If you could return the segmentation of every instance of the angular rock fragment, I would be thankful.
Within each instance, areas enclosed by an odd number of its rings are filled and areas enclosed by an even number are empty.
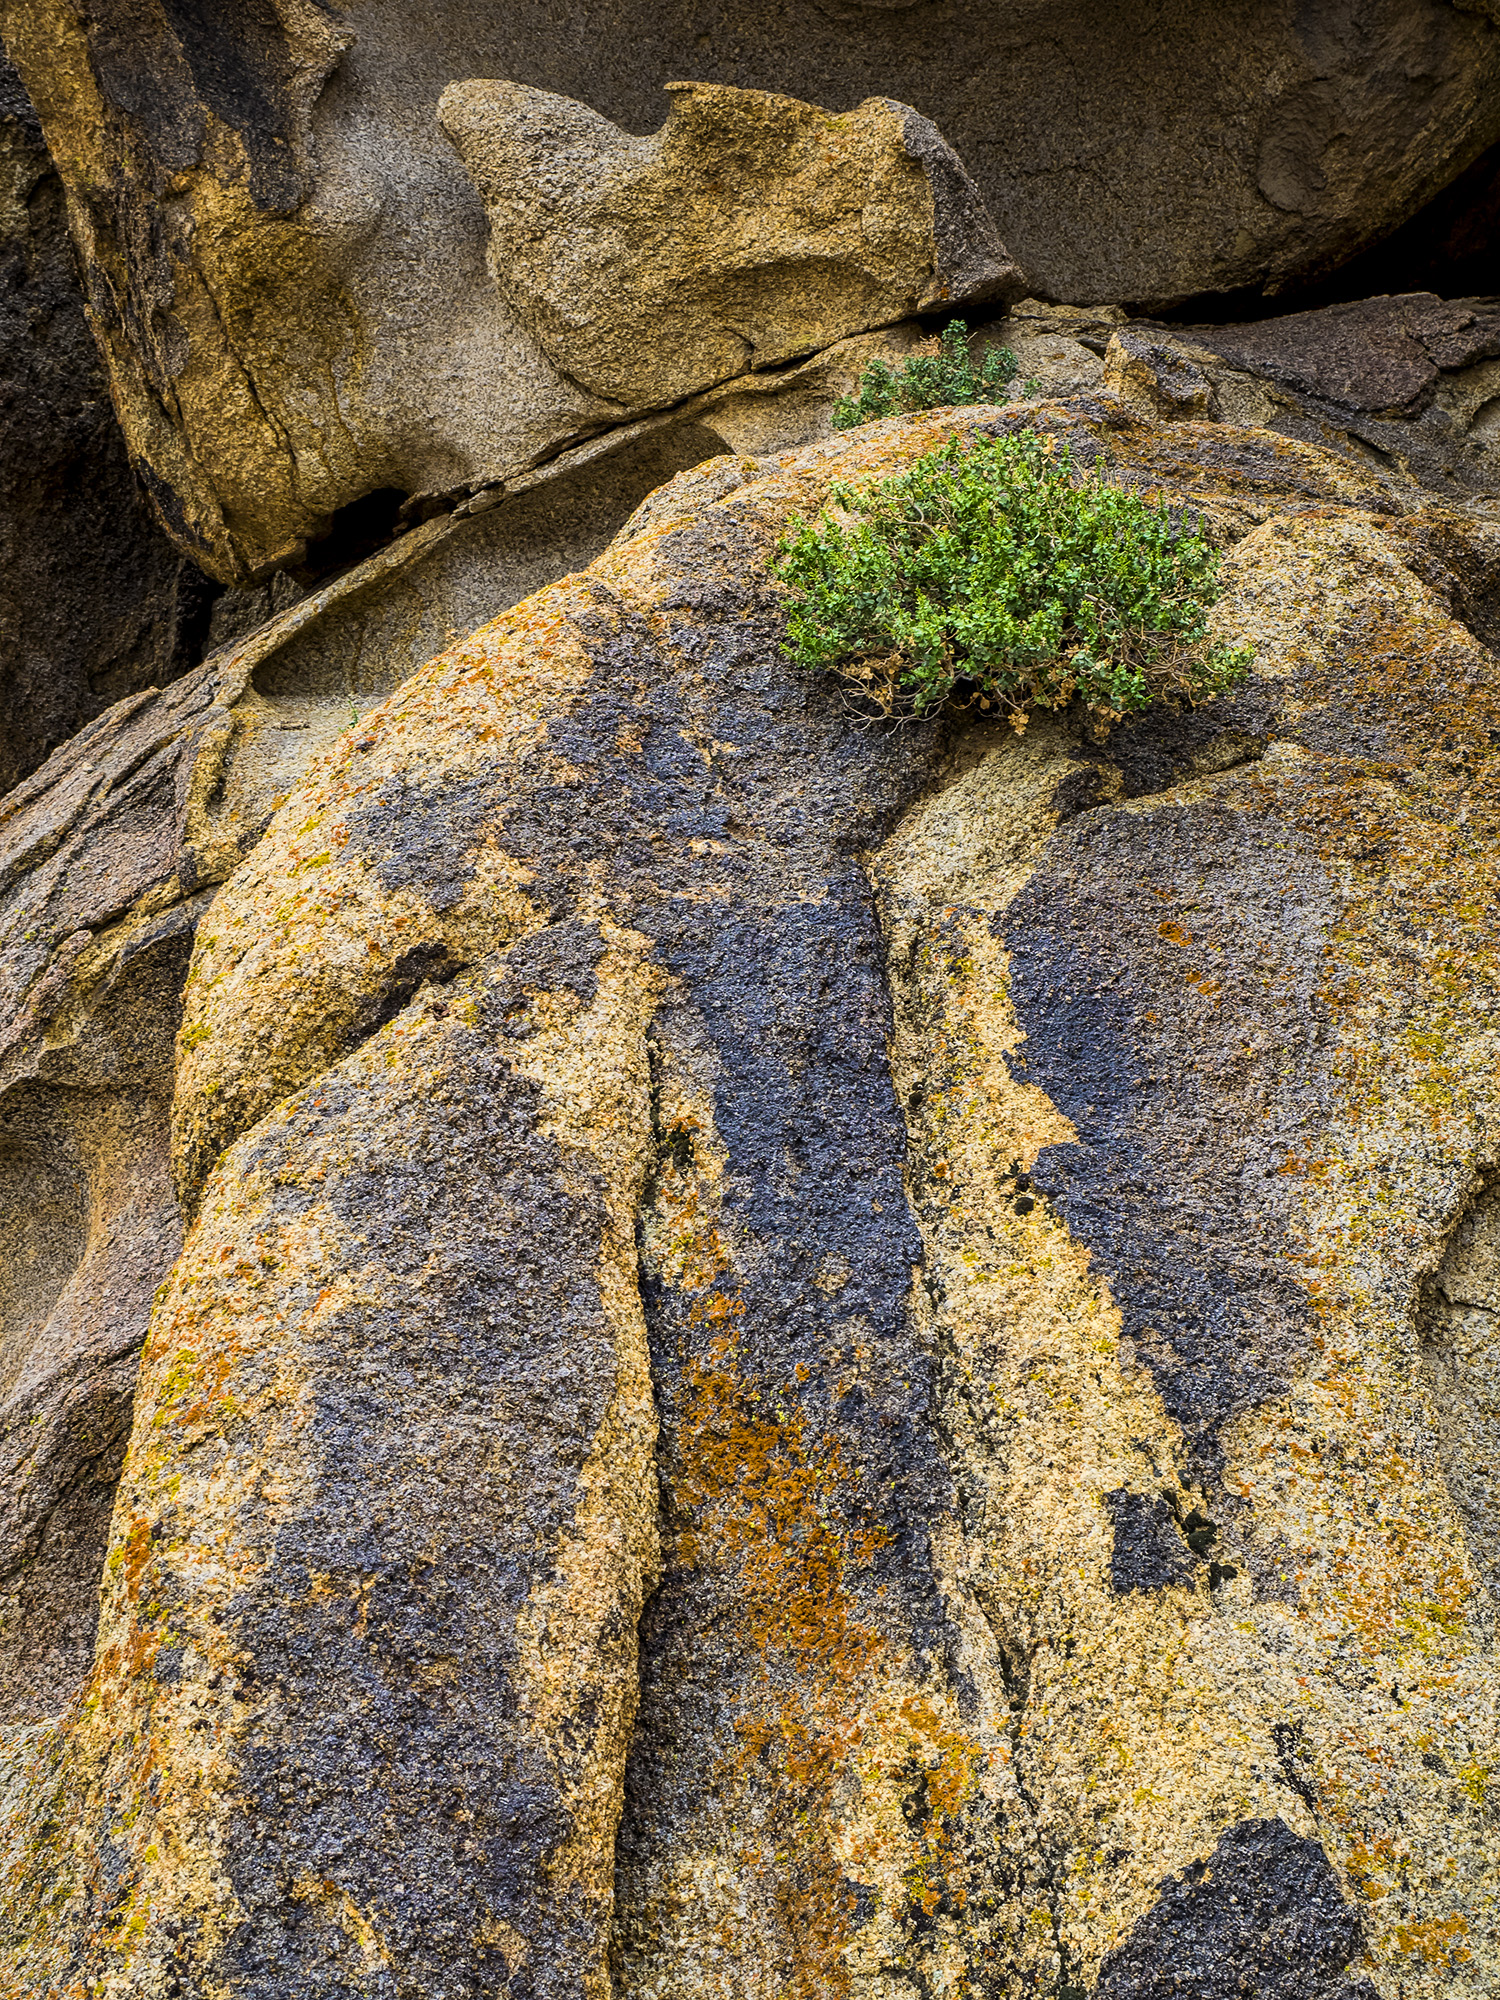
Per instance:
[[[1007,346],[1018,356],[1017,387],[1030,395],[1071,396],[1105,389],[1140,417],[1212,418],[1267,430],[1340,452],[1359,466],[1379,465],[1407,487],[1481,502],[1500,487],[1500,314],[1490,299],[1441,300],[1422,294],[1376,299],[1241,324],[1187,326],[1132,319],[1119,307],[1076,308],[1023,300],[1002,318],[977,328],[972,343]]]
[[[1379,298],[1242,325],[1193,329],[1190,337],[1238,365],[1330,402],[1364,414],[1408,410],[1436,383],[1440,370],[1457,370],[1500,358],[1500,304],[1493,300],[1441,300],[1428,292]]]
[[[1168,415],[1181,390],[1173,387],[1160,399],[1167,378],[1200,381],[1213,414],[1343,450],[1356,461],[1380,463],[1415,484],[1449,495],[1481,497],[1500,489],[1500,308],[1493,299],[1442,299],[1420,293],[1377,298],[1238,325],[1123,328],[1115,388],[1123,397],[1140,396]],[[1160,383],[1152,386],[1124,356],[1127,345],[1155,354]]]
[[[669,85],[671,108],[659,133],[634,138],[586,106],[511,82],[473,81],[451,85],[439,103],[439,119],[485,202],[490,224],[490,269],[507,303],[561,373],[594,394],[633,408],[661,404],[919,311],[976,300],[1017,298],[1024,288],[967,173],[929,121],[907,107],[874,98],[842,117],[787,97],[700,83]]]
[[[1176,345],[1127,327],[1111,337],[1103,362],[1103,385],[1146,416],[1201,419],[1216,415],[1211,385],[1203,373]]]

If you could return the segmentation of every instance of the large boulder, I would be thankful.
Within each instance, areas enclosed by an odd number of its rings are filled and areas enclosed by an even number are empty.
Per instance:
[[[440,492],[514,477],[577,440],[742,369],[746,349],[701,327],[686,376],[663,369],[568,372],[578,340],[552,354],[536,337],[537,306],[520,315],[485,266],[485,208],[436,118],[441,87],[473,71],[466,41],[429,49],[412,72],[404,30],[358,41],[319,8],[253,11],[213,32],[163,17],[156,42],[60,0],[5,16],[5,31],[68,185],[94,322],[125,433],[178,540],[226,583],[297,564],[343,509],[376,493]],[[757,292],[776,286],[768,359],[801,355],[964,288],[992,291],[1004,270],[980,203],[942,142],[913,114],[873,113],[878,130],[857,128],[842,164],[792,135],[808,109],[793,111],[779,170],[773,142],[740,188],[745,228],[759,237]],[[851,254],[849,219],[805,270],[808,230],[774,190],[790,171],[805,210],[824,179],[831,208],[849,203],[863,144],[897,153],[874,178],[865,264]],[[737,129],[699,118],[697,178],[733,170]],[[646,268],[663,259],[651,236],[674,220],[647,200],[631,250]],[[496,140],[472,131],[465,149],[498,187]],[[597,302],[591,292],[574,302],[585,320]],[[956,242],[955,223],[986,240]]]
[[[516,84],[477,81],[452,85],[439,102],[438,116],[485,201],[491,224],[490,269],[503,296],[558,370],[594,393],[626,405],[665,405],[736,375],[780,364],[856,332],[960,301],[1019,295],[1022,287],[971,180],[933,126],[908,108],[873,99],[841,118],[791,98],[701,84],[673,84],[669,117],[659,133],[635,139],[585,106]]]
[[[485,270],[486,208],[437,122],[443,91],[469,77],[516,78],[536,100],[569,98],[632,136],[661,126],[664,88],[689,78],[690,102],[721,102],[713,86],[785,93],[845,117],[872,94],[914,107],[960,155],[1032,289],[1054,299],[1158,307],[1194,296],[1286,288],[1328,269],[1407,218],[1500,135],[1500,32],[1487,10],[1438,0],[1341,1],[1312,15],[1261,0],[1247,11],[1132,0],[1103,20],[1078,0],[960,0],[942,11],[802,0],[785,14],[737,3],[691,34],[654,0],[590,0],[563,19],[547,6],[369,9],[348,16],[293,0],[206,16],[173,0],[142,15],[130,0],[4,0],[0,30],[33,95],[69,196],[95,327],[127,436],[182,544],[226,581],[292,561],[342,507],[381,490],[438,491],[516,471],[623,415],[620,396],[671,378],[663,354],[646,370],[593,356],[590,388],[535,339],[545,305],[532,264],[571,263],[567,226],[519,262],[510,303]],[[798,268],[808,287],[807,343],[866,326],[875,294],[863,277],[835,310],[835,264]],[[589,173],[577,148],[558,190],[571,217]],[[636,137],[599,151],[600,195],[621,153]],[[800,218],[781,249],[790,258],[807,233]],[[612,325],[639,294],[608,300]],[[577,329],[558,354],[589,346]],[[654,263],[647,236],[629,248]]]
[[[191,1227],[151,1318],[87,1690],[11,1749],[5,1993],[513,1992],[765,2000],[891,1990],[1299,1996],[1481,1993],[1497,1979],[1489,1806],[1500,1749],[1489,1566],[1497,866],[1500,679],[1474,631],[1494,609],[1494,528],[1311,444],[1087,399],[894,419],[759,466],[737,459],[683,473],[601,558],[443,652],[329,747],[219,894],[195,947],[173,1093],[175,1179]],[[769,560],[790,513],[944,442],[1030,423],[1201,516],[1227,549],[1218,629],[1257,647],[1252,678],[1217,704],[1142,717],[1100,741],[1060,720],[875,731],[785,664]]]
[[[219,886],[256,843],[273,809],[304,770],[430,657],[541,586],[597,557],[639,504],[707,455],[720,454],[711,489],[742,483],[757,448],[825,426],[828,405],[873,350],[893,351],[882,336],[594,441],[499,495],[486,491],[424,521],[368,560],[295,601],[177,682],[115,705],[0,803],[0,1665],[0,1727],[54,1713],[87,1674],[93,1648],[99,1575],[151,1297],[179,1251],[182,1229],[166,1163],[174,1044],[192,936]]]

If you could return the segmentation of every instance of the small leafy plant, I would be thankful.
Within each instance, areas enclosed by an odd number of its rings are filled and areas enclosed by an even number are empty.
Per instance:
[[[1033,708],[1059,709],[1076,700],[1112,720],[1169,695],[1196,701],[1222,691],[1243,675],[1252,651],[1207,642],[1207,612],[1220,593],[1218,553],[1202,533],[1169,505],[1145,499],[1074,463],[1069,448],[1029,430],[989,440],[953,440],[892,479],[831,487],[833,505],[812,522],[794,515],[773,568],[790,596],[786,649],[796,665],[837,674],[888,716],[925,717],[953,699],[1003,711],[1019,731]]]
[[[867,365],[854,396],[838,400],[831,416],[834,430],[846,430],[885,416],[939,407],[1009,400],[1018,366],[1016,354],[1007,347],[987,348],[977,369],[972,362],[967,345],[968,328],[963,321],[954,321],[943,331],[937,355],[915,356],[894,368],[878,358]]]

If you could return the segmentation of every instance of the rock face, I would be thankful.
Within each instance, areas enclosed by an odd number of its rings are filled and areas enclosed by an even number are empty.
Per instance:
[[[174,1040],[192,935],[216,888],[259,838],[270,812],[302,770],[423,661],[570,566],[596,556],[639,501],[727,439],[753,446],[814,421],[870,349],[859,341],[763,386],[597,442],[524,483],[479,515],[438,515],[344,577],[314,592],[167,690],[123,703],[70,743],[0,805],[0,1161],[0,1296],[5,1338],[0,1410],[0,1722],[51,1714],[89,1670],[99,1574],[150,1299],[180,1248],[181,1226],[165,1165]],[[748,460],[729,459],[714,478],[742,484]]]
[[[173,1045],[194,927],[218,884],[258,835],[274,798],[277,763],[289,779],[307,727],[305,714],[283,733],[277,708],[248,690],[249,664],[235,659],[119,705],[72,742],[0,806],[0,857],[6,905],[0,939],[0,1294],[5,1309],[0,1390],[0,1716],[11,1725],[55,1713],[89,1671],[97,1611],[98,1572],[130,1417],[136,1367],[152,1296],[181,1246],[181,1223],[168,1172],[166,1130],[172,1091]]]
[[[1500,1345],[1493,1336],[1494,1318],[1500,1311],[1500,1273],[1497,1269],[1500,1223],[1493,1184],[1486,1182],[1450,1241],[1440,1268],[1426,1284],[1418,1321],[1427,1386],[1431,1395],[1445,1476],[1480,1571],[1494,1597],[1500,1600]]]
[[[0,2000],[514,1995],[516,2000],[1232,2000],[1482,2000],[1500,1983],[1494,1859],[1500,1760],[1500,1185],[1495,946],[1500,905],[1500,305],[1415,292],[1225,327],[1143,316],[1188,295],[1306,279],[1406,216],[1500,133],[1495,9],[1386,1],[1348,13],[1125,8],[1107,50],[1071,4],[845,4],[682,27],[666,14],[271,4],[211,22],[175,1],[0,0],[57,167],[24,94],[0,99],[9,266],[5,733],[0,798]],[[1256,652],[1233,694],[1098,730],[1071,716],[877,729],[786,664],[772,558],[788,520],[945,442],[1030,426],[1201,521],[1225,552],[1217,633]],[[832,401],[958,301],[1019,358],[1019,401],[829,433]],[[126,445],[175,537],[238,588],[220,599],[147,520]],[[89,351],[61,214],[65,194],[103,364]]]
[[[1293,438],[1082,396],[893,420],[771,460],[718,459],[648,498],[611,549],[438,654],[303,769],[254,761],[276,720],[273,660],[359,608],[362,582],[285,612],[264,653],[181,684],[181,829],[112,893],[122,939],[194,894],[192,812],[215,823],[221,889],[194,945],[171,1095],[173,1173],[189,1228],[179,1257],[165,1234],[86,1689],[9,1737],[4,1994],[516,1992],[668,2000],[934,1994],[1480,1996],[1496,1983],[1492,1813],[1499,1754],[1490,1464],[1499,697],[1491,653],[1500,528],[1380,467]],[[940,442],[1031,423],[1200,515],[1227,549],[1219,628],[1258,652],[1243,687],[1189,714],[1151,713],[1097,740],[1059,720],[875,731],[785,665],[769,559],[790,512],[816,509],[834,478],[884,476]],[[75,1183],[33,1168],[53,1219],[18,1263],[38,1319],[84,1231]],[[430,523],[377,562],[390,592],[506,510]],[[80,901],[16,929],[57,991],[100,945],[24,940],[95,923]],[[164,1018],[150,1056],[156,1160],[165,1141]]]
[[[212,585],[168,540],[133,476],[109,402],[108,381],[86,324],[59,182],[42,141],[40,126],[12,68],[0,58],[0,379],[5,383],[0,408],[0,794],[10,789],[104,708],[148,686],[164,684],[197,662],[209,622]]]
[[[1020,293],[1024,289],[965,170],[930,123],[908,108],[873,99],[841,118],[792,99],[701,84],[674,84],[668,122],[652,138],[632,138],[583,105],[511,83],[467,82],[445,91],[437,115],[485,201],[491,228],[490,269],[507,303],[560,372],[593,393],[625,405],[666,404],[730,378],[938,306]]]
[[[1013,295],[1020,289],[970,183],[935,131],[912,112],[876,110],[847,121],[746,93],[691,92],[615,225],[599,209],[609,175],[597,138],[613,129],[585,107],[518,90],[512,97],[593,135],[600,188],[578,188],[579,159],[549,168],[574,241],[573,263],[520,258],[525,215],[500,228],[498,289],[483,259],[484,207],[437,122],[438,89],[396,114],[378,64],[395,53],[376,35],[368,52],[317,7],[254,14],[219,39],[162,18],[159,45],[60,3],[7,21],[7,40],[32,88],[67,184],[98,337],[125,433],[179,542],[226,583],[297,565],[342,510],[379,493],[446,492],[510,479],[578,439],[756,364],[779,362],[967,292]],[[733,185],[739,242],[714,279],[704,265],[694,308],[662,245],[631,244],[642,273],[632,288],[602,246],[619,222],[681,236],[694,191],[718,173]],[[503,137],[480,86],[449,100],[466,156],[494,200],[506,184]],[[639,342],[615,365],[605,359],[628,319]],[[584,329],[609,301],[602,344]],[[564,296],[537,292],[543,262]],[[616,132],[612,157],[645,146]],[[822,226],[804,219],[821,201]]]
[[[346,18],[308,0],[278,0],[208,23],[174,0],[142,17],[132,0],[6,0],[0,30],[35,101],[67,192],[96,329],[127,438],[183,547],[229,583],[293,562],[343,508],[386,488],[409,494],[505,477],[621,416],[620,394],[672,375],[673,355],[585,358],[589,387],[551,356],[590,348],[578,327],[565,342],[536,270],[514,279],[520,317],[485,271],[485,208],[436,121],[443,91],[473,76],[521,79],[531,98],[569,98],[632,135],[660,125],[663,88],[689,78],[688,105],[724,105],[726,89],[782,92],[845,116],[873,93],[913,106],[958,151],[1031,288],[1053,298],[1159,307],[1195,296],[1285,287],[1329,269],[1403,221],[1500,137],[1500,32],[1487,9],[1420,0],[1290,11],[1267,0],[1233,17],[1183,1],[1130,0],[1104,33],[1077,0],[959,0],[937,20],[929,3],[894,9],[846,0],[798,0],[786,15],[728,5],[689,37],[676,16],[645,0],[589,2],[562,25],[551,8],[368,5]],[[806,345],[777,323],[783,353],[864,327],[893,275],[880,254],[837,309],[839,261],[804,266]],[[945,149],[922,141],[930,186],[958,189]],[[742,331],[751,347],[767,330],[754,316]],[[782,304],[797,285],[785,272],[774,287]],[[576,205],[580,157],[564,178]],[[801,222],[782,252],[800,256]]]

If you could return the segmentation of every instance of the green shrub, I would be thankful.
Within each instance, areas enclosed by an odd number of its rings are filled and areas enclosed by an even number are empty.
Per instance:
[[[843,431],[884,416],[938,407],[1009,400],[1018,366],[1016,355],[1007,347],[986,349],[977,370],[968,353],[966,323],[954,320],[942,333],[938,355],[914,356],[893,369],[879,358],[866,366],[855,396],[837,401],[832,416],[832,428]]]
[[[1219,556],[1203,534],[1168,505],[1149,501],[1075,465],[1067,446],[1025,431],[978,443],[955,439],[885,482],[832,486],[835,508],[811,523],[794,515],[774,566],[791,599],[786,646],[798,666],[840,675],[888,715],[927,716],[953,697],[1005,711],[1018,729],[1032,708],[1061,708],[1075,699],[1113,719],[1169,695],[1196,701],[1222,690],[1243,675],[1252,653],[1206,642],[1207,611],[1219,594]]]

